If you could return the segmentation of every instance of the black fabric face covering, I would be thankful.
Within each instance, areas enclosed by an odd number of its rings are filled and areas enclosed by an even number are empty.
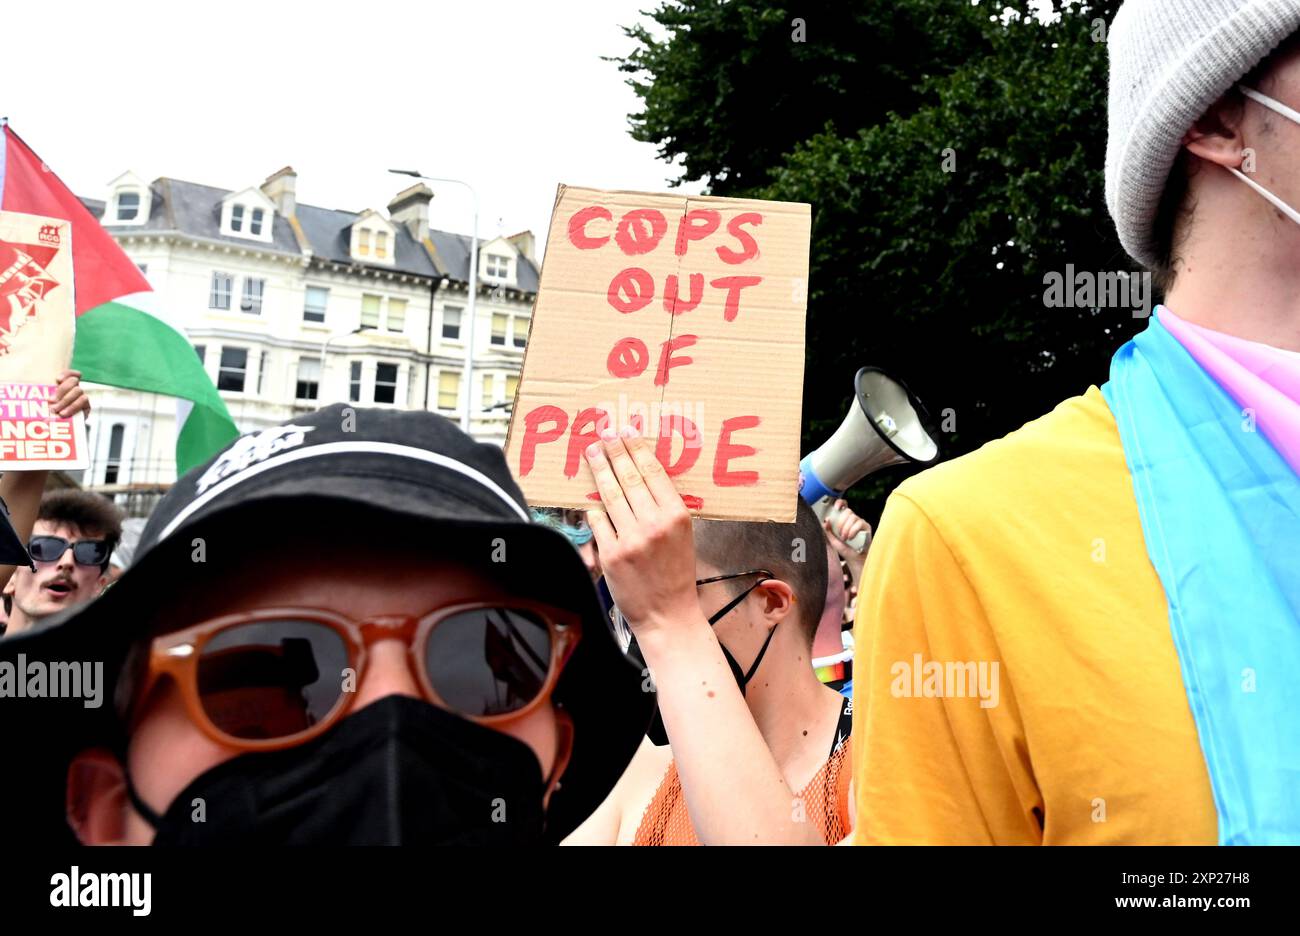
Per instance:
[[[744,671],[729,650],[719,640],[719,645],[741,692],[744,697],[748,682],[753,678],[769,646],[776,629],[775,625],[770,631],[748,672]],[[646,733],[654,746],[663,746],[669,743],[661,713],[656,703],[656,707]],[[707,620],[713,626],[761,583],[753,585]]]
[[[161,817],[140,800],[128,778],[128,793],[135,808],[156,830],[154,845],[332,845],[431,844],[486,845],[538,843],[542,837],[544,783],[537,757],[524,742],[462,718],[419,699],[392,695],[351,714],[319,739],[281,751],[241,755],[202,774],[181,793]],[[203,800],[204,822],[195,821],[196,799]]]

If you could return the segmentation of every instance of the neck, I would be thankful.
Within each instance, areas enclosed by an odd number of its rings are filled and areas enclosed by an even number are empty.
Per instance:
[[[1227,334],[1287,350],[1300,351],[1300,227],[1263,200],[1230,202],[1212,195],[1198,202],[1197,216],[1179,253],[1178,275],[1163,304],[1187,321]]]
[[[796,624],[781,634],[780,627],[760,667],[746,687],[746,700],[760,732],[777,763],[783,767],[792,759],[800,755],[808,743],[824,746],[829,753],[830,735],[820,737],[832,702],[838,708],[842,698],[818,680],[811,664],[810,649]]]

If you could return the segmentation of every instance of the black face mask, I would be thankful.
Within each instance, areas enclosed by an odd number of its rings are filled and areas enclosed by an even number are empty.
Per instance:
[[[414,698],[393,695],[362,708],[321,737],[283,751],[244,754],[208,770],[182,791],[161,818],[140,800],[128,778],[128,794],[137,811],[156,829],[154,845],[316,845],[435,844],[482,845],[538,843],[542,837],[544,784],[537,757],[525,743]],[[201,799],[205,822],[194,820]]]
[[[770,631],[748,672],[744,671],[729,650],[719,640],[719,645],[741,692],[744,697],[748,682],[753,678],[769,646],[775,631],[775,625]],[[647,735],[655,746],[663,746],[669,743],[660,711],[657,705],[647,730]],[[709,626],[713,626],[763,582],[758,582],[743,592],[708,619]]]

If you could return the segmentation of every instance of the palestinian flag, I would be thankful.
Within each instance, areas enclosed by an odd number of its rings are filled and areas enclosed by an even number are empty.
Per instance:
[[[155,313],[157,299],[141,272],[79,200],[6,124],[0,153],[0,209],[61,219],[70,222],[77,320],[72,366],[81,372],[85,381],[179,398],[176,455],[178,476],[205,461],[239,434],[226,407],[186,337]]]

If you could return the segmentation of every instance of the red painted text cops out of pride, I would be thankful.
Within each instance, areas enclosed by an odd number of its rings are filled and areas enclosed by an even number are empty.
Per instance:
[[[744,274],[742,266],[760,256],[756,233],[764,221],[760,212],[741,212],[723,223],[721,211],[697,207],[682,214],[670,235],[670,220],[658,209],[637,207],[615,219],[609,207],[592,204],[573,213],[567,222],[567,237],[571,245],[581,251],[616,250],[630,258],[671,251],[688,270],[691,250],[712,250],[723,263],[738,268],[735,274],[711,278],[706,287],[723,294],[722,316],[725,323],[743,322],[744,291],[762,282],[762,276]],[[706,284],[702,273],[668,274],[660,284],[648,270],[634,263],[614,274],[605,293],[611,311],[625,316],[647,308],[658,299],[664,314],[675,317],[694,312],[704,299]],[[522,477],[534,470],[537,446],[555,442],[569,433],[564,469],[565,477],[576,477],[583,452],[609,424],[609,414],[599,407],[584,408],[571,419],[561,407],[540,404],[524,415],[519,471]],[[654,362],[656,388],[669,385],[673,369],[690,366],[694,359],[685,352],[700,340],[694,333],[674,334],[654,349],[634,333],[618,339],[608,351],[605,368],[613,378],[638,378]],[[730,461],[757,454],[754,447],[733,441],[734,434],[760,425],[758,415],[736,415],[720,422],[712,469],[713,484],[723,488],[758,484],[758,471],[731,469]],[[695,466],[704,448],[698,427],[684,415],[663,415],[657,436],[656,454],[670,476],[681,475]],[[675,461],[671,458],[674,433],[683,439],[683,448]],[[702,507],[701,497],[682,495],[689,507]],[[630,420],[642,432],[639,415]]]

